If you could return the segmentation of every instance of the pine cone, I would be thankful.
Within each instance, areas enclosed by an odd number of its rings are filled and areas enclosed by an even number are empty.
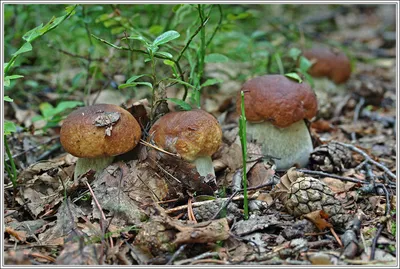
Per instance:
[[[330,142],[332,143],[322,145],[314,149],[314,150],[310,155],[310,167],[314,170],[318,170],[326,172],[335,173],[342,172],[346,168],[350,168],[352,161],[352,156],[350,150],[344,146],[340,144],[335,142]]]
[[[311,177],[300,177],[290,186],[289,193],[285,206],[289,213],[296,217],[299,217],[314,211],[322,210],[329,215],[329,221],[335,226],[344,226],[350,218],[350,216],[346,214],[339,200],[336,199],[333,192],[326,184],[319,180]]]
[[[346,214],[339,200],[336,199],[334,194],[330,188],[326,184],[319,180],[311,177],[307,177],[302,173],[295,170],[295,168],[291,168],[281,179],[280,183],[275,186],[271,193],[273,197],[278,199],[283,203],[290,214],[296,217],[300,217],[304,215],[318,210],[322,210],[329,216],[329,220],[331,224],[337,227],[344,226],[350,218],[350,216]]]

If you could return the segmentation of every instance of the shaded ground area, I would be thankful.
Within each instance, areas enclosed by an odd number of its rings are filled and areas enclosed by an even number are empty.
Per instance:
[[[12,85],[17,93],[13,103],[5,103],[5,119],[14,121],[21,127],[7,138],[18,172],[17,185],[13,186],[9,173],[4,173],[4,233],[5,263],[24,265],[38,264],[135,265],[139,264],[214,265],[394,265],[397,261],[396,238],[397,221],[396,178],[396,139],[397,131],[396,104],[396,47],[394,10],[387,6],[322,6],[310,5],[301,17],[292,22],[279,18],[281,13],[305,11],[302,7],[276,7],[268,10],[274,16],[261,26],[248,25],[256,37],[247,43],[229,35],[229,14],[233,16],[234,6],[225,9],[224,32],[216,34],[214,51],[219,53],[218,46],[232,59],[240,51],[255,53],[268,41],[267,47],[297,48],[301,54],[308,42],[334,46],[351,57],[352,75],[344,83],[336,84],[327,78],[315,78],[311,81],[318,100],[318,115],[309,123],[314,149],[308,166],[302,169],[276,170],[273,159],[262,157],[260,145],[250,140],[247,145],[247,172],[250,218],[244,220],[242,178],[242,152],[239,136],[238,115],[235,108],[236,95],[246,79],[267,73],[260,53],[252,55],[252,60],[205,63],[203,82],[209,79],[224,82],[204,86],[200,106],[218,119],[223,133],[222,145],[212,157],[216,178],[199,177],[192,164],[162,152],[148,142],[149,118],[152,105],[150,92],[141,88],[130,95],[113,88],[113,84],[123,84],[128,79],[123,72],[109,70],[123,61],[120,52],[107,47],[108,56],[102,56],[97,72],[103,76],[96,81],[96,74],[79,84],[78,73],[86,69],[87,60],[78,66],[63,59],[64,66],[43,74],[35,70],[34,60],[21,64],[26,76],[23,83]],[[96,175],[91,171],[74,180],[73,174],[77,158],[64,152],[59,141],[60,120],[54,127],[44,120],[35,121],[34,116],[43,115],[43,101],[56,105],[59,100],[80,101],[84,99],[117,104],[126,108],[143,125],[142,143],[133,150],[116,158],[114,163]],[[158,94],[180,99],[184,92],[182,85],[173,85]],[[36,80],[49,87],[21,95],[21,88],[30,89]],[[80,90],[68,92],[55,91],[60,80]],[[282,54],[285,70],[295,70],[296,62],[284,62],[288,55]],[[130,67],[136,71],[148,68],[137,59]],[[71,61],[80,57],[66,54],[62,47],[57,51]],[[243,10],[253,15],[254,6],[243,5]],[[278,73],[279,65],[274,62],[268,71]],[[300,33],[296,43],[290,38],[291,32]],[[171,112],[179,108],[170,101],[167,106]],[[187,62],[183,68],[186,77],[190,71]],[[96,59],[89,59],[88,70]],[[250,51],[250,42],[256,49]],[[31,107],[26,100],[33,100]],[[85,89],[88,82],[93,86]],[[230,42],[220,45],[231,38]]]

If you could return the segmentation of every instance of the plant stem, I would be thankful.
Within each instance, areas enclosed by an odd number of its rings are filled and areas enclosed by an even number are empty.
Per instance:
[[[151,60],[152,76],[152,91],[151,106],[151,110],[150,117],[152,121],[154,116],[153,114],[154,112],[154,104],[156,103],[155,96],[155,90],[157,86],[156,69],[155,64],[155,60],[153,51],[149,50],[149,56]]]
[[[199,60],[198,72],[196,90],[197,91],[196,95],[197,107],[200,108],[201,106],[200,102],[200,98],[201,86],[200,87],[201,81],[202,76],[203,78],[204,66],[205,54],[206,48],[205,31],[205,27],[201,27],[200,34],[200,46],[199,55],[198,62]],[[205,24],[206,20],[204,18],[204,10],[203,5],[199,4],[198,6],[199,12],[199,16],[201,21],[201,25]]]
[[[5,134],[4,137],[4,144],[6,151],[6,153],[10,162],[11,166],[12,173],[9,173],[10,179],[12,182],[14,188],[18,187],[17,186],[17,181],[16,183],[17,177],[17,172],[14,160],[11,153],[8,143],[6,138],[7,138]]]
[[[206,46],[207,48],[213,39],[216,33],[217,33],[221,26],[222,25],[223,15],[222,9],[220,4],[217,5],[220,15],[219,19],[218,24],[215,29],[211,36],[207,42]]]
[[[246,119],[244,107],[244,93],[245,92],[241,91],[241,115],[239,121],[240,139],[242,147],[242,160],[243,164],[242,181],[243,186],[244,204],[244,219],[248,219],[249,215],[248,208],[248,203],[247,182],[247,172],[246,174],[247,169],[246,165],[247,161],[247,145],[246,124]]]

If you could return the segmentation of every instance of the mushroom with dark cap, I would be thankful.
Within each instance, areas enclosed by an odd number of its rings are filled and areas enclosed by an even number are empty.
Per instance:
[[[158,146],[168,151],[179,155],[186,161],[192,162],[196,165],[197,171],[201,176],[207,176],[208,174],[215,175],[211,157],[218,149],[222,142],[222,130],[217,120],[211,114],[199,109],[195,109],[188,111],[183,111],[171,112],[164,115],[154,123],[149,132],[150,139]]]
[[[302,52],[304,56],[313,63],[308,72],[311,76],[318,77],[326,77],[333,81],[334,83],[339,84],[346,82],[350,78],[351,72],[351,64],[349,59],[346,54],[336,49],[329,48],[321,46],[316,46]]]
[[[280,158],[275,161],[277,169],[287,169],[297,163],[301,168],[308,164],[309,155],[313,149],[312,140],[304,119],[311,119],[316,115],[318,106],[316,96],[310,86],[306,82],[299,83],[282,75],[266,75],[251,79],[244,84],[241,89],[244,93],[244,103],[247,122],[246,126],[248,138],[249,139],[261,145],[263,154],[273,157]],[[241,107],[241,96],[239,91],[237,98],[236,105],[236,110],[240,115]]]
[[[90,106],[83,107],[71,112],[63,122],[60,133],[60,141],[65,150],[74,156],[79,157],[76,164],[75,171],[75,178],[91,169],[98,172],[111,164],[115,156],[125,153],[133,149],[139,142],[141,135],[141,129],[135,118],[126,110],[116,105],[106,104],[97,104]]]

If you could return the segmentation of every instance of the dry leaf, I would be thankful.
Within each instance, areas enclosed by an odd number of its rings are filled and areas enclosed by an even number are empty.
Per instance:
[[[302,217],[310,221],[321,231],[326,230],[324,229],[329,228],[334,227],[326,220],[330,217],[322,210],[317,210],[304,215]]]

